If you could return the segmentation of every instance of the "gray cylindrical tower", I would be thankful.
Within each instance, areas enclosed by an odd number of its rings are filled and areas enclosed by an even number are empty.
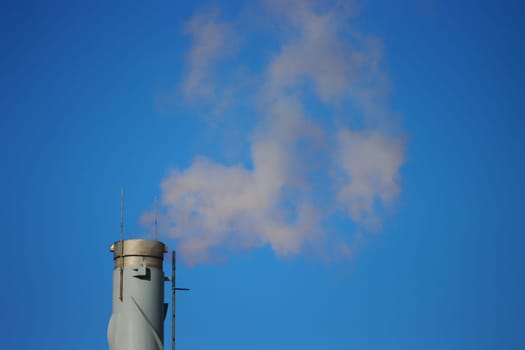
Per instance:
[[[163,339],[164,322],[167,306],[164,302],[164,290],[163,255],[168,249],[162,242],[150,240],[137,239],[118,241],[111,245],[110,251],[114,253],[112,312],[108,327],[108,341],[111,350],[163,350]]]

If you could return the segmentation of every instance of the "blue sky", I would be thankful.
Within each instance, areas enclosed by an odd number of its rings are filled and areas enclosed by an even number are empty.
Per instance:
[[[162,2],[153,4],[56,2],[23,2],[2,5],[0,82],[3,197],[1,211],[5,268],[0,299],[3,347],[7,349],[58,348],[107,348],[106,329],[111,311],[111,243],[118,238],[120,185],[126,185],[126,237],[149,237],[148,213],[156,196],[161,200],[161,238],[184,258],[178,268],[178,281],[193,290],[178,297],[178,349],[297,349],[522,349],[525,344],[523,247],[524,143],[522,5],[515,1],[404,1],[402,6],[388,1],[372,0],[341,8],[327,2],[319,8],[300,1],[288,6],[278,2]]]

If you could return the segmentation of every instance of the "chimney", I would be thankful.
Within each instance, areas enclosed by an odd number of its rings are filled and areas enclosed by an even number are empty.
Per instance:
[[[112,313],[108,327],[108,339],[110,350],[164,350],[164,322],[168,306],[164,301],[164,281],[172,281],[173,294],[172,299],[174,303],[175,285],[174,281],[175,269],[174,263],[171,278],[164,276],[163,267],[163,257],[168,250],[166,245],[159,241],[140,239],[130,239],[114,242],[109,249],[114,255],[112,306]],[[172,328],[174,328],[174,305],[172,305]],[[172,339],[174,349],[174,333]],[[175,260],[175,252],[172,259]]]

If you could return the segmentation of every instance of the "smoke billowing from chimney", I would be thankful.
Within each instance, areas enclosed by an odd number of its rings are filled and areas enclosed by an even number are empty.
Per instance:
[[[404,161],[404,137],[387,106],[388,80],[381,66],[381,42],[352,28],[350,9],[339,2],[301,1],[264,1],[256,11],[246,11],[235,21],[225,21],[217,10],[206,10],[196,14],[187,23],[185,30],[191,39],[191,46],[186,54],[187,72],[178,89],[178,98],[206,107],[214,119],[238,117],[253,122],[253,127],[245,133],[250,145],[249,160],[241,159],[235,164],[223,164],[205,156],[197,156],[187,169],[173,169],[161,184],[163,210],[160,217],[163,232],[176,240],[179,254],[189,264],[210,262],[226,251],[270,246],[278,256],[292,256],[305,252],[314,252],[323,256],[338,257],[352,254],[356,238],[367,232],[380,230],[385,214],[400,193],[399,171]],[[251,56],[252,47],[257,47],[257,59]],[[147,222],[150,214],[142,219]]]

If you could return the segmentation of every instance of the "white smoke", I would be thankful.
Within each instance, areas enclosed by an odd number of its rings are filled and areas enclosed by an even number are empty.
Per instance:
[[[204,11],[196,14],[191,20],[186,23],[185,32],[192,39],[192,46],[186,55],[188,66],[188,71],[181,90],[183,97],[187,100],[192,100],[201,99],[210,100],[220,98],[218,95],[220,88],[215,83],[216,73],[214,69],[215,64],[235,54],[237,50],[237,37],[231,24],[220,20],[218,10],[212,11]]]
[[[177,249],[184,260],[190,264],[213,261],[217,253],[226,250],[248,249],[268,245],[280,256],[292,256],[322,246],[328,255],[349,254],[355,232],[335,232],[329,221],[342,212],[359,232],[381,229],[384,209],[389,207],[400,193],[399,173],[404,160],[404,143],[386,107],[387,78],[381,70],[381,46],[378,40],[358,32],[350,26],[348,7],[334,3],[307,1],[278,2],[266,0],[262,7],[266,16],[271,19],[275,51],[263,66],[252,72],[258,85],[251,99],[255,105],[251,115],[258,117],[255,129],[250,132],[250,167],[239,164],[226,166],[203,156],[196,157],[189,168],[172,171],[162,182],[163,230],[177,241]],[[231,86],[236,82],[214,79],[217,59],[232,55],[232,42],[239,42],[240,28],[234,29],[237,24],[221,20],[217,12],[196,14],[187,25],[193,41],[187,58],[190,69],[180,87],[186,99],[207,98],[211,104],[221,105],[220,97],[213,91],[219,91],[222,83]]]

